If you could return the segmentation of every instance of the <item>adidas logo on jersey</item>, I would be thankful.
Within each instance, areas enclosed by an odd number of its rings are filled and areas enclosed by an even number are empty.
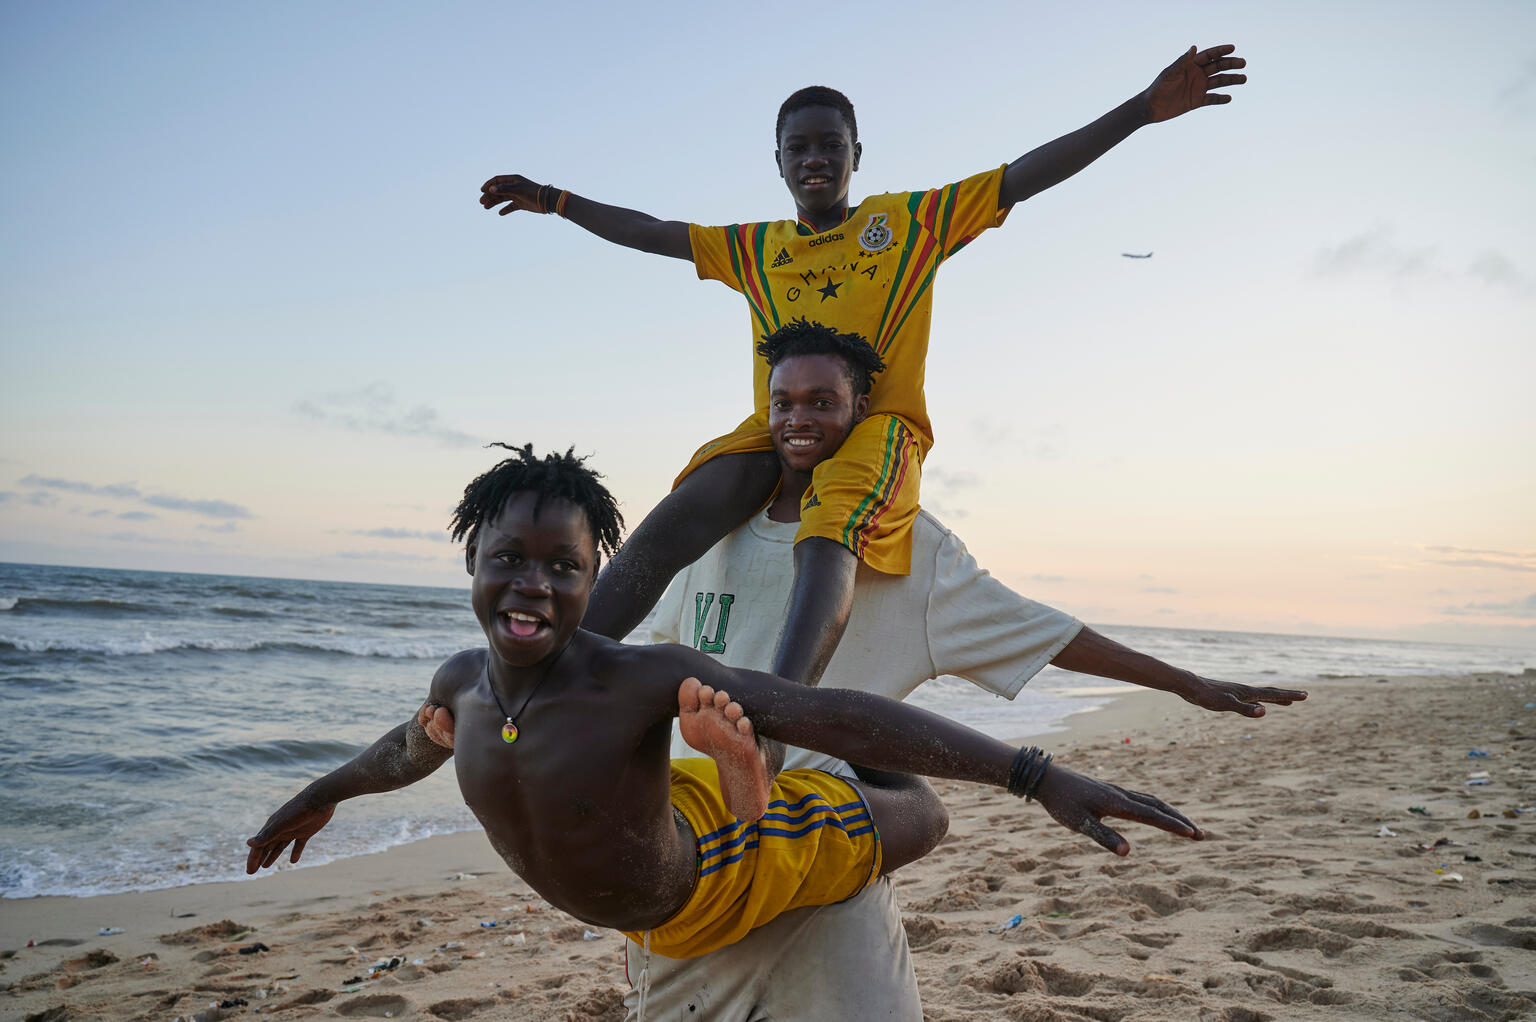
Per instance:
[[[776,268],[790,264],[793,260],[786,248],[782,248],[772,263],[770,268]]]

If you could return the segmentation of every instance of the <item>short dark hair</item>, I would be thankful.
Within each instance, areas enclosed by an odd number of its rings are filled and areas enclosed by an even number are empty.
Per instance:
[[[843,364],[854,395],[868,394],[872,387],[872,376],[886,368],[882,358],[862,335],[855,333],[841,333],[828,326],[801,318],[792,320],[764,338],[756,347],[756,352],[766,360],[771,370],[787,358],[803,355],[828,355],[838,358]]]
[[[775,145],[782,138],[785,122],[791,114],[805,108],[818,106],[832,108],[838,112],[848,128],[852,142],[858,142],[857,124],[853,104],[841,91],[824,86],[810,86],[798,90],[790,95],[782,104],[778,113],[775,132]]]
[[[449,525],[453,541],[465,540],[473,546],[482,526],[495,518],[514,494],[528,492],[535,493],[534,517],[549,499],[564,499],[583,509],[600,557],[604,553],[611,557],[619,548],[623,522],[612,494],[599,482],[601,475],[585,465],[585,459],[574,456],[574,447],[562,454],[550,453],[541,458],[535,455],[531,443],[520,448],[502,443],[487,444],[515,453],[469,483]]]

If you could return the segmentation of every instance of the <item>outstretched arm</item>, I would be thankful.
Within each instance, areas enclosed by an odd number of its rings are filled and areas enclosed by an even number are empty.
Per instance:
[[[806,688],[760,672],[733,670],[691,650],[679,649],[662,654],[713,683],[701,689],[693,678],[685,681],[678,697],[682,706],[724,702],[711,688],[729,692],[747,715],[732,711],[753,732],[878,769],[966,780],[1006,787],[1019,750],[941,716],[872,694],[853,690]],[[1153,796],[1120,788],[1052,763],[1033,793],[1054,819],[1120,855],[1128,854],[1130,844],[1100,821],[1107,816],[1133,820],[1194,840],[1204,834],[1179,812]]]
[[[1228,43],[1197,52],[1194,46],[1163,70],[1148,88],[1086,126],[1043,145],[1013,161],[1004,173],[999,206],[1005,209],[1063,181],[1088,166],[1145,124],[1166,120],[1203,106],[1227,103],[1232,97],[1209,90],[1244,84],[1247,75],[1223,73],[1245,67],[1245,59],[1229,56],[1236,47]]]
[[[558,213],[604,240],[641,251],[692,261],[692,250],[687,223],[679,221],[665,221],[635,210],[603,204],[548,185],[540,185],[519,174],[495,176],[482,185],[480,203],[487,210],[500,206],[497,214],[504,215],[519,210],[541,213]]]
[[[1052,659],[1052,665],[1065,670],[1122,681],[1175,694],[1195,705],[1214,711],[1229,711],[1255,718],[1265,716],[1264,702],[1287,706],[1307,698],[1307,691],[1268,687],[1258,687],[1203,678],[1116,642],[1084,626],[1075,638]]]
[[[297,863],[308,840],[328,823],[339,801],[361,795],[392,790],[414,783],[436,770],[453,752],[432,742],[417,718],[390,731],[354,759],[309,785],[272,815],[257,834],[248,839],[247,874],[275,864],[289,843],[294,843],[290,861]]]

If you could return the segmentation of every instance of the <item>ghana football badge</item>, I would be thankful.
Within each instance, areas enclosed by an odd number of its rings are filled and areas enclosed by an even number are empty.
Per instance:
[[[887,223],[887,213],[870,214],[868,222],[857,238],[861,247],[868,255],[877,254],[890,246],[894,239],[894,233]]]

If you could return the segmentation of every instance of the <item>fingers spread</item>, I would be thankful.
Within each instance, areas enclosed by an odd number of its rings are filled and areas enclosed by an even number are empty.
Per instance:
[[[1243,74],[1219,74],[1208,77],[1207,82],[1207,89],[1217,89],[1231,87],[1246,83],[1247,77]]]
[[[1197,63],[1205,64],[1232,53],[1235,49],[1235,44],[1223,44],[1200,51],[1196,54]]]

